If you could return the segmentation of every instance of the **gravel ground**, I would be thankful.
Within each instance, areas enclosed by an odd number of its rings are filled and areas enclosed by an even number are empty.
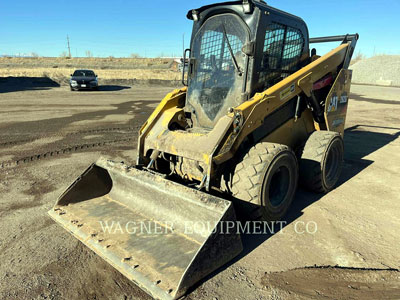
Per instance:
[[[0,299],[150,299],[143,292],[48,217],[47,212],[54,204],[58,196],[93,162],[101,155],[133,163],[136,156],[136,129],[151,112],[157,103],[170,88],[160,88],[135,86],[130,88],[115,88],[98,92],[71,92],[65,87],[58,88],[50,87],[33,90],[28,88],[0,94],[0,164],[6,162],[0,169],[0,289]],[[400,299],[400,254],[399,249],[400,227],[400,188],[398,181],[400,170],[400,89],[363,86],[353,86],[346,127],[345,140],[346,153],[343,174],[336,189],[325,195],[317,195],[299,189],[282,232],[272,235],[246,235],[242,236],[245,249],[240,256],[199,283],[187,298],[192,300],[213,299]],[[315,233],[298,233],[311,221],[318,225]]]
[[[379,56],[376,56],[366,59],[361,60],[356,63],[350,67],[353,71],[353,83],[363,84],[378,85],[384,85],[395,86],[400,87],[400,55],[383,55]]]

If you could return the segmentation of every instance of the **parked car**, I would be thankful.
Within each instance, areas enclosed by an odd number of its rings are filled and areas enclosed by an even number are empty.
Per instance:
[[[73,74],[71,74],[70,85],[70,87],[71,91],[85,89],[98,90],[98,84],[97,75],[91,70],[75,70]]]

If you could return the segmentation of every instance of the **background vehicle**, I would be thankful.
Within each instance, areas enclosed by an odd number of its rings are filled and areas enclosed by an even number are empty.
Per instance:
[[[235,226],[227,229],[225,224],[236,224],[235,210],[250,219],[272,221],[281,219],[287,211],[294,197],[299,176],[303,185],[315,192],[328,192],[334,187],[340,175],[343,153],[343,135],[352,72],[348,68],[358,38],[358,34],[309,39],[307,27],[302,19],[278,10],[258,1],[245,0],[211,5],[189,11],[188,18],[194,21],[191,48],[185,51],[189,59],[187,80],[182,80],[187,87],[173,91],[164,98],[139,131],[137,166],[133,167],[101,159],[90,167],[59,199],[57,204],[49,213],[58,222],[140,287],[157,299],[178,299],[195,283],[242,252],[242,243]],[[123,223],[154,221],[168,232],[162,235],[142,234],[110,234],[101,229],[100,222],[118,220]],[[309,43],[341,41],[341,45],[321,57],[309,48]],[[200,224],[199,231],[187,232],[187,223]],[[213,224],[205,228],[201,224]]]
[[[73,74],[71,74],[70,83],[70,87],[71,91],[73,90],[90,89],[94,90],[98,90],[98,84],[97,75],[91,70],[75,70]]]

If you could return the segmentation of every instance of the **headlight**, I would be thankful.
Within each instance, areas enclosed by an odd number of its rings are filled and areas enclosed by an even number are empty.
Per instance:
[[[77,81],[73,80],[70,80],[71,85],[77,85]]]

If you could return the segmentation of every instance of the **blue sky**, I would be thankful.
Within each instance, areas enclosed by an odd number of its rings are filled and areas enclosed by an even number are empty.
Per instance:
[[[133,53],[138,53],[143,56],[180,56],[182,51],[182,37],[183,33],[188,47],[192,22],[186,19],[186,14],[189,9],[215,2],[211,0],[154,0],[150,1],[132,0],[128,1],[122,0],[73,1],[57,0],[0,0],[0,54],[14,54],[35,52],[42,56],[58,56],[66,49],[66,36],[69,35],[71,44],[71,55],[76,56],[85,56],[85,51],[89,50],[96,56],[106,56],[125,57]],[[322,1],[304,0],[266,0],[269,5],[302,17],[308,25],[310,37],[342,34],[358,32],[361,36],[356,50],[368,56],[375,54],[400,54],[400,0],[326,0]],[[320,53],[336,45],[332,44],[321,48]]]

